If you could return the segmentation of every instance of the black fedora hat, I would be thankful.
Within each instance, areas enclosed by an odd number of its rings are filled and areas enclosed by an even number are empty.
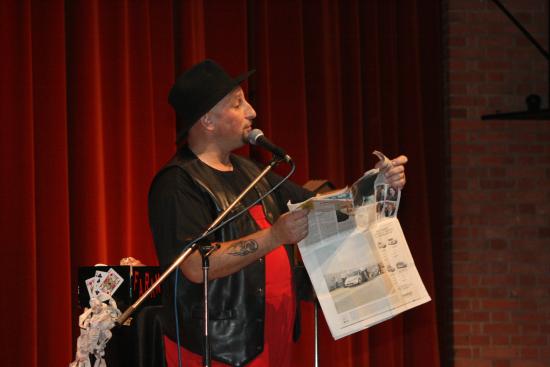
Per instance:
[[[221,66],[212,60],[208,59],[195,65],[182,74],[178,77],[169,94],[168,100],[175,110],[180,119],[181,126],[177,130],[177,141],[181,140],[198,119],[206,113],[230,92],[255,71],[253,70],[233,78],[226,73]]]

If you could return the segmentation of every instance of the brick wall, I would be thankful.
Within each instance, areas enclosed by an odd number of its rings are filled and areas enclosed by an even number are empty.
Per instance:
[[[541,95],[544,109],[548,107],[548,63],[491,0],[446,0],[444,8],[446,55],[446,89],[449,136],[449,173],[450,195],[448,245],[452,266],[449,271],[452,317],[452,325],[446,338],[453,347],[445,364],[460,367],[521,367],[550,366],[550,121],[482,121],[479,116],[490,113],[526,110],[525,97],[532,93]],[[547,50],[549,17],[547,0],[500,0]]]

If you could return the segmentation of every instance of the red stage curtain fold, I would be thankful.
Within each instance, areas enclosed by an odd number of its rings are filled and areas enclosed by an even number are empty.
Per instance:
[[[3,55],[0,59],[1,89],[0,99],[2,119],[0,136],[2,177],[1,184],[1,223],[4,240],[2,247],[1,266],[7,275],[0,308],[2,315],[2,352],[4,365],[37,366],[43,359],[54,365],[65,364],[72,353],[69,348],[58,348],[63,343],[71,343],[71,294],[69,204],[65,63],[65,41],[63,1],[34,2],[19,2],[3,2],[0,6],[1,39],[0,46]]]
[[[320,319],[320,366],[439,366],[434,264],[432,253],[438,254],[442,207],[432,199],[443,199],[442,190],[427,186],[441,178],[442,140],[439,27],[439,2],[266,0],[112,1],[15,0],[0,2],[0,106],[1,232],[4,236],[0,265],[8,277],[0,305],[2,317],[2,363],[11,366],[66,366],[73,357],[77,335],[76,268],[97,263],[117,264],[121,257],[134,256],[149,264],[157,264],[147,219],[147,195],[150,179],[175,150],[175,118],[166,97],[176,75],[204,57],[214,58],[233,75],[255,68],[256,72],[244,86],[259,116],[254,124],[293,156],[298,168],[293,180],[301,184],[312,178],[325,178],[340,186],[351,183],[376,162],[371,153],[376,148],[393,157],[400,152],[410,157],[400,217],[419,271],[434,301],[351,337],[334,342],[321,314]],[[303,304],[303,336],[294,349],[296,365],[313,365],[313,305]],[[265,161],[270,156],[259,149],[246,147],[239,151]]]

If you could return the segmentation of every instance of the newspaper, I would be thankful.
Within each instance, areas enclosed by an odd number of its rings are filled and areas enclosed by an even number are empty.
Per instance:
[[[338,339],[377,324],[407,310],[429,301],[429,296],[418,273],[397,216],[401,194],[400,190],[387,184],[383,175],[375,169],[368,172],[350,187],[326,195],[314,197],[302,203],[288,204],[290,209],[309,208],[309,235],[297,245],[334,340]],[[380,159],[389,160],[380,153],[376,152]]]

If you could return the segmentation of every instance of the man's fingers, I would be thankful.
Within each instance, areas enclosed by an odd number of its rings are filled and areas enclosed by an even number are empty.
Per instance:
[[[398,175],[404,172],[405,170],[404,166],[400,165],[391,168],[384,173],[385,177],[388,178]]]
[[[393,166],[403,165],[407,163],[408,162],[408,158],[404,155],[401,155],[396,158],[392,159],[392,162]]]
[[[398,173],[387,178],[387,181],[390,186],[393,186],[402,189],[406,182],[406,177],[404,173]]]

